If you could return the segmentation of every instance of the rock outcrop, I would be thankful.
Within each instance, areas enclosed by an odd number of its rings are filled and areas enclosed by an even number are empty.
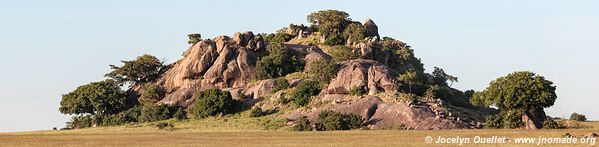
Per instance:
[[[368,19],[365,20],[363,24],[366,29],[366,36],[368,37],[372,37],[377,36],[375,37],[380,38],[378,31],[378,27],[372,20],[368,18]]]
[[[377,97],[375,96],[365,96],[357,100],[338,104],[334,104],[330,106],[305,113],[294,114],[289,116],[288,119],[294,119],[301,116],[307,116],[310,121],[317,124],[317,117],[319,112],[326,110],[331,110],[346,114],[356,114],[361,116],[364,123],[371,129],[405,129],[428,130],[453,129],[472,128],[477,127],[467,123],[456,120],[449,119],[437,116],[432,110],[425,106],[412,105],[408,105],[404,103],[386,103]]]
[[[367,89],[369,95],[373,95],[382,92],[396,92],[399,88],[399,82],[394,78],[398,75],[396,72],[386,66],[381,64],[377,61],[361,59],[356,59],[354,60],[344,61],[340,63],[341,65],[340,69],[336,76],[330,83],[326,89],[325,88],[324,94],[348,94],[352,88],[357,87],[361,87]]]

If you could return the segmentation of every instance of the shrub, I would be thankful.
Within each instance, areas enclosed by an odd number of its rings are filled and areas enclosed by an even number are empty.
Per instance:
[[[288,41],[292,39],[292,36],[289,35],[283,32],[279,32],[275,34],[270,33],[272,34],[264,35],[264,40],[269,43],[283,43]]]
[[[183,108],[178,108],[175,113],[174,113],[172,117],[175,118],[175,119],[180,121],[181,120],[187,119],[187,115],[185,111],[184,112]]]
[[[334,34],[332,35],[327,37],[324,42],[325,45],[333,46],[338,45],[343,45],[344,40],[343,36],[342,36],[338,34]]]
[[[142,122],[150,122],[168,119],[172,117],[171,111],[170,111],[168,106],[164,105],[144,105],[141,109],[141,114],[139,118],[139,121]]]
[[[334,62],[326,60],[327,59],[319,59],[315,61],[311,63],[310,62],[309,69],[311,69],[307,72],[316,80],[319,81],[328,82],[337,75],[339,69],[339,65]]]
[[[71,117],[71,120],[66,124],[66,128],[77,129],[81,128],[85,128],[93,126],[94,122],[94,120],[92,116],[90,115],[84,115],[80,116],[75,116]]]
[[[201,41],[201,34],[197,33],[192,33],[194,34],[189,34],[187,35],[189,39],[188,44],[194,44],[200,41]]]
[[[354,114],[344,115],[340,113],[330,110],[326,110],[321,112],[320,112],[318,116],[318,122],[316,125],[316,129],[320,131],[345,130],[356,129],[361,127],[362,121],[360,116]]]
[[[312,129],[311,125],[310,127],[310,122],[308,118],[306,116],[302,116],[297,118],[294,127],[293,125],[293,130],[298,131],[311,131]]]
[[[585,115],[577,113],[572,113],[570,117],[570,120],[581,121],[586,121],[587,119]]]
[[[358,59],[360,56],[360,54],[358,50],[345,46],[332,46],[330,49],[331,55],[333,59],[334,62],[346,61],[347,60]]]
[[[174,125],[170,123],[163,122],[159,122],[161,123],[156,124],[156,127],[161,130],[165,129],[168,130],[174,130]]]
[[[250,115],[248,116],[253,117],[260,117],[266,115],[266,113],[259,107],[254,107],[256,108],[252,108],[250,112]]]
[[[365,88],[362,87],[364,86],[356,86],[352,87],[350,91],[350,95],[357,96],[361,96],[365,94],[366,94],[366,92]]]
[[[126,122],[138,122],[141,115],[141,106],[136,106],[134,107],[129,109],[120,113],[119,112],[119,117],[120,117]]]
[[[277,78],[276,83],[272,90],[272,93],[274,93],[281,90],[286,89],[289,87],[289,83],[288,82],[285,78]]]
[[[366,29],[363,25],[358,22],[356,23],[352,23],[347,26],[343,32],[343,36],[344,38],[349,40],[352,42],[360,41],[366,37]]]
[[[256,70],[258,79],[268,79],[272,78],[281,77],[293,72],[302,71],[304,67],[303,61],[297,60],[295,56],[285,47],[279,43],[268,44],[267,51],[268,49],[268,55],[261,58],[257,61],[256,66]]]
[[[113,114],[114,115],[107,115],[102,117],[102,124],[100,125],[105,126],[112,126],[119,125],[127,123],[121,116]]]
[[[234,108],[235,102],[228,91],[222,91],[218,89],[209,89],[202,91],[197,91],[195,99],[195,103],[191,110],[194,117],[197,118],[203,118],[216,115],[220,113],[226,114],[232,112]]]
[[[543,120],[542,127],[545,129],[557,129],[562,128],[558,123],[551,118],[552,117],[547,116],[544,121]]]
[[[485,119],[485,121],[484,128],[491,129],[495,129],[502,128],[503,126],[503,117],[500,115],[488,115]]]
[[[409,93],[400,93],[399,96],[400,101],[404,102],[408,104],[413,104],[417,102],[417,96],[415,94]]]
[[[147,84],[144,84],[141,90],[140,98],[139,98],[141,103],[144,104],[153,104],[157,102],[161,99],[164,94],[164,89],[154,84],[150,83],[145,83]]]
[[[318,94],[322,88],[319,82],[315,81],[308,80],[304,80],[299,82],[295,89],[292,91],[290,95],[293,99],[293,103],[297,106],[305,106],[311,101],[311,97]]]

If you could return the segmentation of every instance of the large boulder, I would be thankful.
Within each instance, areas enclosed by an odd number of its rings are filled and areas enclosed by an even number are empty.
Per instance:
[[[521,119],[523,123],[523,128],[526,129],[530,130],[534,130],[542,128],[542,122],[545,120],[546,116],[545,112],[541,109],[542,110],[528,111],[524,112],[524,113],[521,117]]]
[[[371,19],[367,18],[364,22],[363,24],[366,29],[366,36],[369,37],[375,37],[380,38],[379,34],[378,33],[378,27]]]
[[[323,93],[328,94],[349,94],[350,90],[354,87],[360,87],[368,89],[368,95],[373,95],[382,92],[388,92],[392,93],[399,90],[399,84],[395,77],[397,77],[397,73],[391,69],[384,65],[376,61],[371,60],[359,59],[344,61],[340,63],[341,65],[340,69],[336,77],[332,79],[330,83]]]

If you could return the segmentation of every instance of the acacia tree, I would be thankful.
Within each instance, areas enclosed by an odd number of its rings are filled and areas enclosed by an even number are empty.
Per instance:
[[[471,102],[475,105],[483,104],[487,106],[494,106],[500,109],[501,114],[505,115],[504,123],[509,124],[512,122],[507,122],[505,121],[514,117],[512,116],[520,116],[526,112],[538,112],[553,105],[557,97],[555,92],[556,88],[551,81],[545,79],[544,77],[528,71],[519,71],[509,74],[504,77],[500,77],[490,83],[488,87],[483,91],[474,93]],[[511,113],[517,113],[519,114],[506,116]],[[514,127],[514,125],[510,125],[510,127]]]
[[[151,55],[145,54],[138,57],[134,60],[128,61],[120,61],[125,64],[121,67],[113,65],[110,65],[112,71],[106,74],[105,76],[113,79],[121,85],[126,83],[131,84],[131,86],[148,82],[152,81],[158,78],[161,70],[163,66],[163,62]]]
[[[188,44],[194,44],[202,40],[201,38],[201,34],[197,33],[191,33],[193,34],[188,34],[188,39],[189,37]]]
[[[311,13],[311,14],[307,16],[307,21],[315,25],[317,25],[318,30],[326,36],[328,36],[330,32],[331,33],[336,34],[340,33],[343,29],[345,25],[346,25],[352,20],[350,19],[349,18],[349,14],[345,12],[336,10],[319,10],[321,11]]]
[[[458,78],[454,76],[448,74],[444,72],[444,70],[438,67],[434,67],[434,71],[432,72],[433,78],[433,80],[434,84],[441,85],[447,85],[447,81],[450,81],[451,83],[452,84],[448,86],[452,87],[451,86],[454,82],[458,82]]]
[[[64,114],[87,114],[96,115],[115,114],[126,108],[128,100],[124,93],[120,88],[116,82],[112,80],[107,80],[103,81],[97,82],[92,82],[88,84],[77,87],[74,91],[68,93],[63,95],[60,104],[59,111]]]
[[[419,81],[417,75],[417,74],[412,68],[404,73],[399,75],[398,79],[403,82],[409,85],[409,92],[412,93],[412,87],[413,85],[418,83]]]

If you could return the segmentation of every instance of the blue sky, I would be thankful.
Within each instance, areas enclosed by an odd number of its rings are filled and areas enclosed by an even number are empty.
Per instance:
[[[132,59],[141,54],[152,54],[170,63],[178,59],[187,46],[186,34],[197,32],[202,34],[203,38],[211,38],[220,34],[230,35],[238,31],[273,32],[291,23],[306,23],[306,16],[311,12],[324,9],[336,9],[348,12],[354,20],[362,21],[366,18],[372,18],[379,27],[379,33],[383,36],[389,36],[409,43],[413,48],[417,57],[421,58],[428,72],[435,66],[443,67],[447,72],[460,78],[454,87],[464,90],[470,89],[481,90],[493,79],[518,70],[529,70],[540,74],[553,81],[557,87],[558,98],[556,104],[545,111],[552,116],[566,117],[573,112],[580,112],[595,120],[599,119],[598,99],[599,79],[594,74],[599,73],[599,8],[599,1],[576,1],[542,0],[520,1],[515,0],[487,2],[474,0],[434,1],[378,1],[372,0],[350,1],[329,0],[325,2],[307,1],[283,1],[279,0],[257,1],[121,1],[114,0],[94,1],[59,0],[44,1],[2,0],[0,4],[0,88],[0,132],[48,129],[64,126],[69,117],[59,113],[58,108],[61,95],[74,89],[79,85],[104,79],[103,74],[109,71],[108,64],[118,64],[121,59]]]

